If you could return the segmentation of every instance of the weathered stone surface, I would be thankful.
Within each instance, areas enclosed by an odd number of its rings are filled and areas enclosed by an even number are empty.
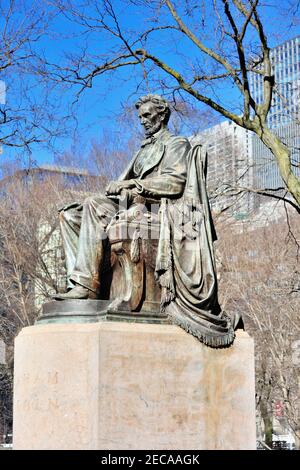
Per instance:
[[[238,331],[236,340],[231,347],[223,349],[212,349],[205,346],[177,326],[130,323],[107,322],[94,324],[50,324],[24,328],[16,339],[15,360],[14,431],[14,449],[251,449],[255,448],[254,356],[253,351],[253,342],[245,332]]]

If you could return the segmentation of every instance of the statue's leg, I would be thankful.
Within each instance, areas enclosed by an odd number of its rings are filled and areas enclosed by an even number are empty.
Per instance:
[[[59,214],[60,224],[61,231],[65,255],[66,268],[67,272],[67,284],[68,288],[74,287],[74,283],[71,283],[70,276],[74,269],[75,265],[77,250],[79,236],[81,224],[82,214],[82,205],[78,203],[66,207],[66,209],[62,209]]]
[[[99,277],[99,267],[101,264],[106,243],[108,242],[106,232],[106,228],[111,219],[118,210],[118,205],[105,196],[88,197],[84,202],[82,206],[81,219],[81,224],[77,246],[77,250],[74,268],[70,277],[70,281],[85,287],[94,292],[98,291],[101,280]]]

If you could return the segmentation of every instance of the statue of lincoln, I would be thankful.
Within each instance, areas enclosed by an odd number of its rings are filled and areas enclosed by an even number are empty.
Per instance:
[[[106,189],[106,194],[89,197],[81,204],[75,203],[65,207],[60,212],[61,230],[65,252],[68,281],[68,292],[54,295],[56,300],[98,298],[102,280],[99,267],[104,260],[108,244],[106,230],[119,209],[118,199],[126,192],[128,202],[141,198],[146,205],[156,203],[159,207],[160,231],[155,270],[155,277],[161,288],[161,309],[165,311],[173,323],[177,324],[206,344],[215,347],[226,346],[232,343],[234,338],[234,326],[232,320],[220,308],[217,296],[217,280],[213,244],[216,237],[208,201],[205,182],[206,172],[206,154],[201,146],[191,148],[188,138],[172,135],[168,129],[168,123],[171,113],[169,103],[160,96],[151,94],[141,97],[136,104],[139,120],[144,129],[145,137],[139,149],[118,181],[111,182]]]

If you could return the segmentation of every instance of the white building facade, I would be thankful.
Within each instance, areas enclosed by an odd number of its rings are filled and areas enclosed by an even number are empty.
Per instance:
[[[223,121],[223,122],[205,130],[198,134],[192,140],[192,144],[199,143],[206,148],[208,156],[208,170],[207,183],[208,191],[212,208],[217,213],[226,210],[231,214],[241,217],[246,216],[252,209],[252,199],[249,193],[241,191],[241,188],[248,188],[252,186],[253,174],[251,133],[250,132],[231,121]]]
[[[283,141],[291,149],[291,158],[293,167],[296,175],[300,176],[300,35],[272,49],[270,54],[273,66],[273,72],[275,80],[275,88],[267,121],[269,126]],[[284,186],[278,170],[274,157],[270,151],[260,140],[255,134],[252,138],[253,162],[255,166],[254,179],[255,186],[261,188],[269,188],[273,189]],[[261,74],[250,73],[249,78],[250,88],[253,98],[260,104],[263,100],[263,78]]]

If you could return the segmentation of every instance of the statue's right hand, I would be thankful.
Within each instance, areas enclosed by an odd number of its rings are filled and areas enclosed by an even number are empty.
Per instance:
[[[119,193],[121,189],[120,187],[120,183],[113,181],[109,183],[106,189],[106,195],[112,195],[117,194]]]
[[[135,183],[134,180],[123,180],[119,181],[114,181],[110,182],[106,189],[106,195],[118,195],[120,194],[122,190],[130,189],[135,187]]]

